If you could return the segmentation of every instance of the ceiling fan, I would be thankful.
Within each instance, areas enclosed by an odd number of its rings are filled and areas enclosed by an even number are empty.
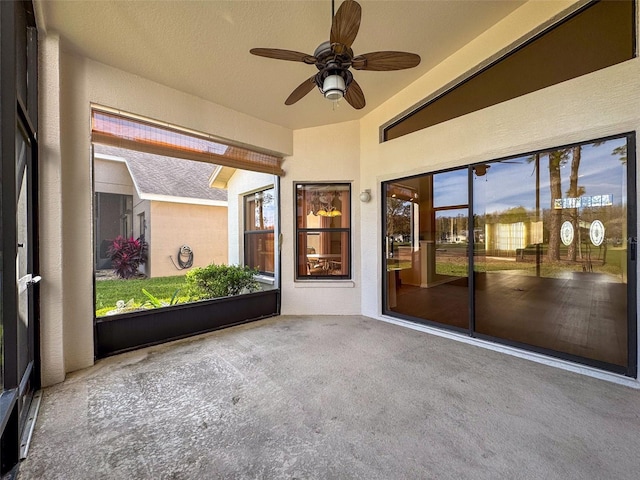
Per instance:
[[[285,101],[285,105],[292,105],[301,99],[317,86],[327,99],[336,101],[343,97],[354,109],[361,109],[366,105],[364,93],[349,69],[376,71],[387,71],[413,68],[420,63],[420,56],[412,53],[393,51],[380,51],[355,56],[351,48],[359,29],[361,18],[361,7],[355,0],[345,0],[332,18],[330,40],[319,45],[313,55],[289,50],[269,48],[254,48],[249,51],[254,55],[283,60],[301,62],[316,66],[318,72],[300,84]]]

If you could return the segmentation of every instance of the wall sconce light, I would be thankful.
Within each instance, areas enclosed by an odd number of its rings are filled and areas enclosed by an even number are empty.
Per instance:
[[[490,167],[490,165],[483,164],[481,165],[476,165],[472,167],[476,175],[479,177],[486,175],[488,170]]]
[[[361,202],[366,203],[370,201],[371,200],[371,196],[370,189],[366,189],[360,193],[359,197],[361,201]]]

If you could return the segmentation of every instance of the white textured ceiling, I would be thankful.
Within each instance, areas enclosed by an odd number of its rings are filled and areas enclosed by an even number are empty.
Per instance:
[[[314,66],[253,56],[248,51],[254,47],[289,49],[312,54],[318,44],[328,40],[331,21],[331,0],[173,1],[90,1],[38,0],[46,31],[60,33],[65,48],[104,63],[272,123],[295,129],[346,121],[359,118],[414,81],[427,71],[517,8],[524,2],[519,0],[426,0],[414,1],[392,0],[358,0],[362,7],[361,27],[353,46],[355,55],[380,50],[396,50],[417,53],[423,58],[421,64],[414,69],[392,72],[355,71],[354,75],[364,92],[368,106],[358,112],[343,101],[337,109],[315,89],[292,107],[283,104],[293,89],[317,71]],[[336,10],[341,2],[336,0]]]

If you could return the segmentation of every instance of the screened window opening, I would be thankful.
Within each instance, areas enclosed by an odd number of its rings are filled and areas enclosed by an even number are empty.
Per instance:
[[[94,224],[96,357],[102,357],[137,348],[279,314],[279,284],[277,238],[278,175],[283,173],[280,167],[281,158],[219,142],[211,136],[161,122],[94,108],[92,114],[94,201]]]
[[[257,270],[262,274],[269,276],[274,276],[274,259],[275,255],[274,244],[275,220],[276,213],[275,188],[269,188],[264,190],[247,195],[244,198],[245,223],[244,238],[244,263],[251,268]]]
[[[296,184],[296,238],[297,258],[296,279],[322,279],[351,278],[351,255],[350,251],[351,237],[350,209],[351,195],[351,188],[349,183],[317,183],[315,184]]]

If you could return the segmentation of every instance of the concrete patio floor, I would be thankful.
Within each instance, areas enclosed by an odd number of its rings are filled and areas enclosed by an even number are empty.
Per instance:
[[[28,457],[20,466],[19,479],[439,479],[637,479],[640,475],[640,391],[630,388],[364,317],[288,317],[274,318],[99,361],[94,367],[70,375],[64,383],[46,389]]]

